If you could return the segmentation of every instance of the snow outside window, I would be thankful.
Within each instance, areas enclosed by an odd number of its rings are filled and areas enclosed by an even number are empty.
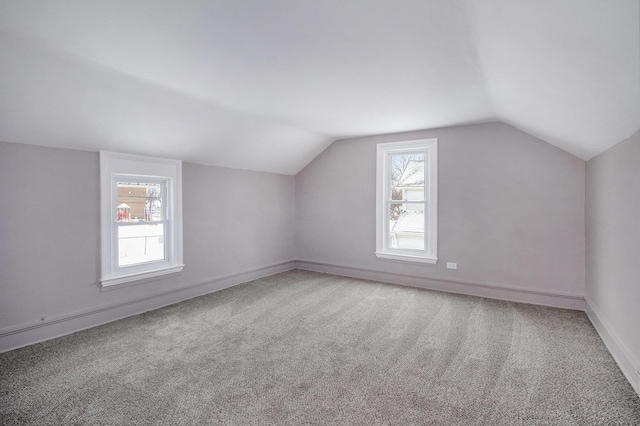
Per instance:
[[[437,263],[437,139],[427,139],[414,141],[377,144],[377,174],[376,255],[380,258],[427,263]]]

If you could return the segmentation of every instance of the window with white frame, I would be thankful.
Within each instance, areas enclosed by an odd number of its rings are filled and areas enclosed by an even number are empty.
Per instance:
[[[376,254],[378,258],[436,264],[437,257],[437,138],[403,142],[383,143],[377,145],[377,169]]]
[[[102,252],[101,285],[105,287],[167,274],[179,272],[183,269],[182,244],[182,198],[181,165],[180,161],[102,151],[100,155],[101,173],[101,224]]]

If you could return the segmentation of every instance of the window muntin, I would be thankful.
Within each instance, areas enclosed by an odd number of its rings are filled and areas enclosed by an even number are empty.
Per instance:
[[[101,196],[102,262],[101,285],[105,287],[182,271],[182,256],[181,161],[106,152],[101,152]]]
[[[378,144],[377,192],[377,234],[376,255],[381,258],[415,261],[429,263],[436,263],[437,203],[437,139]]]

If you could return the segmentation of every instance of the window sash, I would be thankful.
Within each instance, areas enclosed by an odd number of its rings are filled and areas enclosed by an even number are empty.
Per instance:
[[[404,149],[390,149],[386,151],[386,177],[385,182],[386,186],[385,191],[385,202],[387,207],[384,212],[384,224],[386,228],[384,231],[384,243],[385,251],[390,252],[415,254],[423,254],[428,252],[427,236],[428,231],[427,218],[427,201],[428,149]],[[391,204],[417,204],[424,205],[423,226],[423,248],[404,248],[392,247],[390,236],[392,231],[390,223],[391,221]],[[423,155],[424,169],[423,171],[424,179],[422,194],[422,200],[396,200],[392,199],[393,193],[393,173],[394,167],[393,162],[393,158],[400,155]]]
[[[140,175],[120,174],[114,174],[112,177],[112,207],[111,211],[112,215],[112,258],[114,263],[112,266],[115,273],[124,273],[148,268],[148,265],[154,263],[160,264],[169,262],[169,249],[171,242],[171,224],[169,210],[169,197],[168,182],[169,178],[163,177],[153,177]],[[161,216],[165,219],[148,221],[144,220],[140,221],[132,221],[128,222],[118,221],[117,209],[112,208],[118,205],[118,184],[124,181],[133,183],[148,184],[160,184]],[[149,261],[142,261],[129,264],[121,264],[120,257],[120,239],[119,227],[125,227],[150,225],[155,224],[163,224],[163,230],[162,234],[163,240],[163,258]]]
[[[427,149],[399,149],[393,150],[391,149],[386,152],[386,167],[385,174],[386,178],[385,199],[392,199],[392,182],[393,178],[392,174],[393,166],[393,156],[400,155],[405,155],[420,154],[424,155],[424,179],[422,195],[423,199],[418,201],[427,201],[427,196],[428,186],[427,182],[428,178],[428,166],[429,154]]]
[[[391,224],[390,210],[391,204],[404,204],[400,203],[389,202],[385,210],[386,216],[384,222],[385,227],[384,231],[384,239],[385,251],[391,252],[404,253],[412,255],[427,254],[429,245],[428,218],[427,201],[421,201],[419,202],[413,202],[410,204],[419,204],[424,205],[423,213],[424,217],[422,237],[423,236],[423,248],[404,248],[392,247],[390,237],[392,231]],[[398,233],[403,233],[402,231],[398,231]]]
[[[170,242],[170,222],[166,220],[150,222],[151,221],[128,223],[130,222],[116,222],[113,234],[114,238],[115,258],[116,262],[115,266],[116,270],[124,270],[131,269],[138,265],[146,265],[152,263],[156,263],[167,262],[169,254],[168,249]],[[120,259],[120,241],[124,239],[143,238],[148,238],[151,237],[163,237],[163,253],[161,259],[145,260],[128,264],[122,264]],[[137,227],[136,226],[142,227],[148,225],[162,225],[162,233],[159,235],[149,235],[129,237],[120,237],[120,233],[119,228]],[[145,247],[147,243],[145,240]]]

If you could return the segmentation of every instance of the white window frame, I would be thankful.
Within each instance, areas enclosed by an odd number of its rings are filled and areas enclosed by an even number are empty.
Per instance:
[[[100,151],[101,218],[101,286],[107,287],[180,272],[183,268],[182,207],[182,161],[113,152]],[[156,261],[118,267],[117,182],[122,178],[144,182],[160,180],[166,182],[164,204],[165,222],[165,260]]]
[[[382,143],[377,145],[376,207],[376,257],[384,259],[432,264],[437,264],[437,215],[438,167],[437,138],[398,142]],[[391,182],[390,171],[391,164],[390,156],[396,154],[418,152],[425,153],[425,222],[424,226],[425,232],[425,250],[415,250],[391,248],[389,242],[389,204],[392,200],[390,186]]]

